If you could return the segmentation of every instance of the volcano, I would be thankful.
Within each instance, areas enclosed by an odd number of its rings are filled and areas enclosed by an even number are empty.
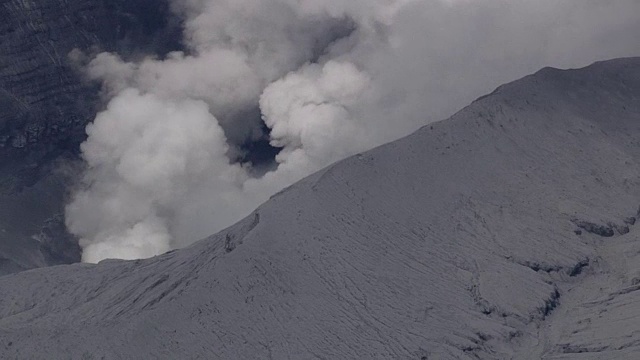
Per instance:
[[[50,359],[55,358],[113,359],[126,358],[285,359],[578,359],[635,358],[640,346],[640,253],[639,230],[640,180],[640,57],[600,62],[576,71],[546,68],[480,98],[447,120],[427,125],[411,135],[334,164],[281,191],[239,223],[189,247],[149,259],[132,261],[106,260],[96,265],[73,264],[33,270],[0,277],[0,358]]]

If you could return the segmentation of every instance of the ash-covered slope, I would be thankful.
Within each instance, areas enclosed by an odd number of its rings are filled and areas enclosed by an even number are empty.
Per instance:
[[[151,259],[130,262],[107,261],[97,265],[78,264],[25,272],[0,278],[0,358],[73,358],[370,359],[465,359],[526,358],[573,359],[632,358],[640,349],[640,288],[639,229],[635,227],[640,203],[640,57],[598,63],[585,69],[565,71],[549,69],[504,86],[445,121],[427,126],[410,136],[330,166],[279,193],[240,223],[190,247]]]

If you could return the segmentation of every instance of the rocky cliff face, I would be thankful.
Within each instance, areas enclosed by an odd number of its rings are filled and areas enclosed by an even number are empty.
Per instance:
[[[125,0],[1,0],[0,5],[0,113],[0,274],[33,267],[77,261],[79,257],[79,249],[64,231],[59,215],[62,211],[66,178],[59,170],[61,164],[76,160],[80,143],[85,139],[84,129],[99,108],[99,86],[85,81],[68,55],[74,48],[86,52],[115,51],[126,56],[138,56],[146,53],[161,54],[180,48],[180,23],[169,15],[169,7],[166,1],[146,0],[129,1]]]

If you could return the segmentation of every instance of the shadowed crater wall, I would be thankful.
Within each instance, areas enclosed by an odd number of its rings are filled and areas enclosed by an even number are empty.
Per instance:
[[[70,51],[77,48],[89,54],[105,51],[115,51],[127,59],[150,54],[163,55],[170,51],[181,50],[181,21],[171,14],[167,1],[147,0],[101,0],[34,1],[1,0],[0,5],[0,114],[0,260],[0,274],[41,266],[78,261],[81,253],[75,241],[65,232],[61,215],[68,181],[77,173],[71,165],[78,161],[79,146],[86,138],[85,127],[94,117],[100,106],[99,84],[87,82],[68,57]]]

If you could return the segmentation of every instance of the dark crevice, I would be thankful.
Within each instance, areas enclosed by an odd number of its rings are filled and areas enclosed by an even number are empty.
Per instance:
[[[234,239],[233,235],[229,234],[226,234],[225,239],[225,244],[224,249],[225,247],[225,252],[228,253],[232,252],[236,247],[236,245],[233,240],[235,240]]]
[[[605,351],[609,349],[609,347],[605,346],[595,347],[577,346],[568,344],[564,344],[560,346],[560,348],[561,352],[566,354],[577,353],[597,353]]]
[[[152,307],[153,306],[158,303],[168,295],[178,288],[180,285],[181,281],[177,281],[173,283],[158,296],[148,302],[143,306],[142,306],[141,310]]]
[[[520,264],[529,268],[533,270],[534,271],[538,272],[542,271],[548,273],[554,272],[558,272],[562,270],[562,266],[556,265],[551,265],[542,263],[525,261],[525,262],[520,263]]]
[[[551,265],[543,263],[528,261],[516,262],[519,264],[527,267],[536,272],[555,273],[565,272],[567,274],[571,277],[574,277],[580,275],[585,267],[589,266],[590,262],[590,258],[585,258],[576,263],[574,266],[570,267],[558,265]]]
[[[588,266],[590,262],[589,259],[586,259],[581,261],[574,266],[569,273],[569,277],[573,277],[577,276],[582,273],[583,269]]]
[[[609,222],[605,224],[600,224],[584,220],[577,219],[575,218],[570,220],[580,229],[573,230],[576,235],[582,235],[583,231],[603,237],[612,237],[616,235],[623,235],[630,232],[630,226],[634,226],[640,214],[640,207],[635,216],[632,216],[622,219],[622,224]]]
[[[603,237],[613,237],[615,234],[613,226],[611,224],[603,225],[590,222],[582,220],[573,220],[574,224],[579,228],[589,233],[597,235]]]
[[[545,299],[545,305],[540,310],[542,317],[542,319],[544,319],[550,315],[553,311],[555,309],[560,305],[559,298],[560,300],[560,294],[557,288],[554,291],[546,301]]]

